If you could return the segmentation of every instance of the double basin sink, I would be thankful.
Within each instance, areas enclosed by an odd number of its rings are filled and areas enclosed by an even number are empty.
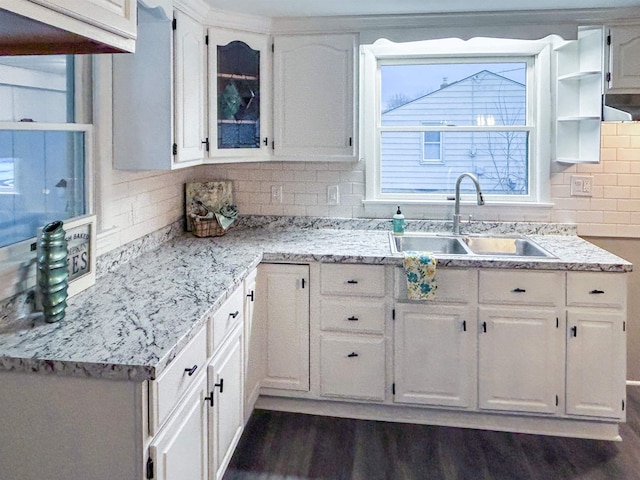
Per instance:
[[[390,232],[390,241],[392,253],[397,254],[407,251],[413,251],[428,252],[436,254],[455,255],[471,255],[484,256],[553,258],[553,255],[548,252],[531,240],[523,236],[467,235],[457,236],[418,232],[407,232],[402,236],[395,236]]]

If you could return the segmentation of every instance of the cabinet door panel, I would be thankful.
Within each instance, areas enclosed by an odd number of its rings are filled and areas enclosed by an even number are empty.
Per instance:
[[[568,414],[615,418],[623,417],[622,405],[625,397],[625,380],[626,338],[623,324],[625,316],[621,313],[603,312],[596,309],[589,310],[573,309],[568,311],[567,334],[567,387],[566,398]]]
[[[394,357],[396,390],[394,401],[398,403],[410,403],[471,408],[475,407],[476,377],[476,336],[475,309],[463,306],[451,306],[435,307],[430,305],[398,304],[396,308],[396,320],[394,328]]]
[[[256,279],[257,269],[249,274],[244,283],[244,326],[245,330],[244,337],[245,387],[245,424],[249,418],[259,394],[260,383],[263,376],[263,347],[262,349],[264,335],[260,322],[254,320],[254,309],[256,302]]]
[[[356,158],[355,148],[357,141],[355,134],[355,54],[356,36],[348,34],[310,35],[282,36],[274,38],[274,121],[275,155],[279,157],[296,156],[301,159],[352,160]]]
[[[162,480],[190,479],[195,480],[208,480],[207,429],[207,423],[208,403],[203,399],[206,395],[206,375],[201,374],[197,384],[190,395],[184,400],[180,409],[176,411],[171,420],[153,440],[150,446],[150,455],[154,462],[155,468],[155,479]]]
[[[610,63],[611,78],[608,85],[609,91],[616,93],[637,93],[640,88],[640,36],[637,26],[620,26],[611,28]]]
[[[233,452],[235,446],[241,434],[244,423],[243,392],[242,333],[243,329],[239,327],[229,338],[220,354],[214,358],[209,369],[209,394],[214,396],[214,404],[210,415],[211,447],[213,460],[212,464],[216,472],[215,479],[221,479]]]
[[[262,387],[291,390],[309,391],[309,267],[305,265],[260,264],[259,268],[258,283],[259,315],[263,322],[266,334],[265,343],[266,347],[265,356],[266,375]]]
[[[178,147],[174,163],[183,164],[201,161],[205,154],[204,116],[205,106],[205,38],[203,26],[182,12],[175,11],[176,29],[174,33],[175,65],[175,87],[176,91],[175,112],[175,141]]]
[[[209,28],[209,35],[209,133],[211,161],[230,158],[234,161],[269,160],[272,150],[269,140],[271,140],[271,56],[269,36],[216,28]]]
[[[556,413],[563,384],[564,350],[561,345],[564,336],[559,327],[557,312],[553,309],[534,309],[518,310],[480,307],[479,312],[479,356],[478,367],[479,389],[479,407],[484,409],[544,413]]]

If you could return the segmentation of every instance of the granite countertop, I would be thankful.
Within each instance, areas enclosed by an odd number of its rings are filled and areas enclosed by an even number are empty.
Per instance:
[[[242,282],[249,272],[262,261],[283,262],[327,262],[402,265],[402,256],[391,254],[388,231],[277,227],[266,228],[235,227],[222,237],[198,238],[185,232],[99,277],[94,286],[69,299],[65,319],[52,325],[30,317],[4,319],[0,324],[0,370],[59,374],[139,381],[155,379],[205,323],[207,319]],[[539,235],[529,236],[557,258],[550,259],[510,259],[502,257],[454,256],[438,255],[438,266],[627,272],[633,268],[630,263],[573,235]]]

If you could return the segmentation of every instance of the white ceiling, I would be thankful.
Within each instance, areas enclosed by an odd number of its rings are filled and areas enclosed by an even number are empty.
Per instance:
[[[486,0],[482,1],[476,0],[205,0],[208,4],[217,9],[270,17],[326,16],[343,15],[417,14],[430,13],[497,11],[556,9],[614,8],[621,7],[640,6],[640,0]]]

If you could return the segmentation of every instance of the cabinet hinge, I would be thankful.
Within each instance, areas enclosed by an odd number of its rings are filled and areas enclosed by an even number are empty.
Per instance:
[[[175,17],[172,22],[172,29],[175,30],[177,29],[177,20]]]
[[[272,139],[271,146],[272,146],[272,150],[276,149],[275,148],[275,143]]]
[[[146,466],[146,478],[149,479],[153,479],[154,477],[154,463],[151,457],[149,457]]]
[[[178,152],[178,148],[176,143],[174,143],[172,147],[172,151],[173,155],[177,155]]]
[[[272,54],[274,51],[274,45],[272,42],[271,48]]]
[[[606,42],[607,46],[610,46],[611,44],[611,36],[609,33],[607,36]]]
[[[393,309],[392,310],[392,320],[395,320],[396,318],[396,312],[395,308]]]
[[[625,409],[625,401],[623,398],[622,403],[622,411],[626,410]]]
[[[205,45],[209,45],[209,35],[205,35]]]
[[[606,81],[609,82],[611,81],[611,74],[612,73],[608,72],[606,74]]]
[[[396,382],[392,383],[392,394],[395,395],[396,391],[395,383]]]

